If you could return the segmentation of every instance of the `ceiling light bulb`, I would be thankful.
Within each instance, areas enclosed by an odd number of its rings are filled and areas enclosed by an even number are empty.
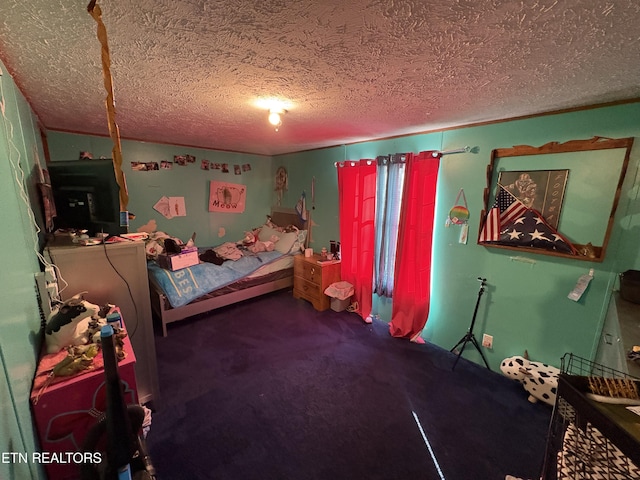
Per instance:
[[[282,122],[280,114],[278,111],[271,110],[268,117],[269,123],[275,126],[280,126]]]
[[[269,123],[275,127],[275,131],[277,132],[282,124],[282,116],[288,111],[281,108],[269,108],[269,114],[268,119]]]

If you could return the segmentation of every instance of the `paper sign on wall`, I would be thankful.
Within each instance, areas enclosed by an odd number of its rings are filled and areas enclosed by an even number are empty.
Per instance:
[[[210,181],[209,212],[243,213],[245,209],[246,195],[246,185],[217,181]]]
[[[153,208],[164,216],[169,219],[179,216],[186,216],[186,210],[185,201],[184,197],[169,197],[163,196],[154,206]]]

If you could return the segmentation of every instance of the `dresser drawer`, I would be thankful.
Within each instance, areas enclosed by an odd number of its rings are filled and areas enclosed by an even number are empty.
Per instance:
[[[303,279],[308,281],[312,283],[322,284],[322,273],[323,269],[320,265],[308,262],[301,262],[300,267],[296,272],[296,274],[301,276]]]
[[[320,299],[323,294],[321,290],[321,285],[307,281],[300,277],[296,276],[294,278],[294,289],[298,295],[306,297],[310,299]]]

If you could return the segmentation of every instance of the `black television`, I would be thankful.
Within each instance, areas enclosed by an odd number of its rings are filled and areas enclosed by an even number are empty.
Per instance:
[[[112,159],[85,159],[81,160],[51,162],[47,165],[56,211],[56,215],[54,219],[54,229],[66,229],[87,230],[90,236],[95,236],[100,232],[116,235],[127,232],[127,226],[120,226],[120,206],[119,195],[120,189],[116,179],[114,166]]]

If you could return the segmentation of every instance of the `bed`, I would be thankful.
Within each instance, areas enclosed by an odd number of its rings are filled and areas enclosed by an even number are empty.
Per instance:
[[[296,240],[291,249],[278,248],[271,251],[246,253],[236,260],[226,260],[220,265],[202,261],[197,265],[172,272],[161,268],[154,260],[148,262],[149,280],[152,310],[161,323],[163,336],[167,336],[167,325],[187,318],[272,292],[293,287],[293,266],[294,256],[301,253],[300,245],[303,249],[308,243],[307,224],[294,209],[279,208],[273,207],[271,214],[271,222],[277,226],[286,227],[292,225],[299,229]],[[198,249],[201,253],[206,249]]]

